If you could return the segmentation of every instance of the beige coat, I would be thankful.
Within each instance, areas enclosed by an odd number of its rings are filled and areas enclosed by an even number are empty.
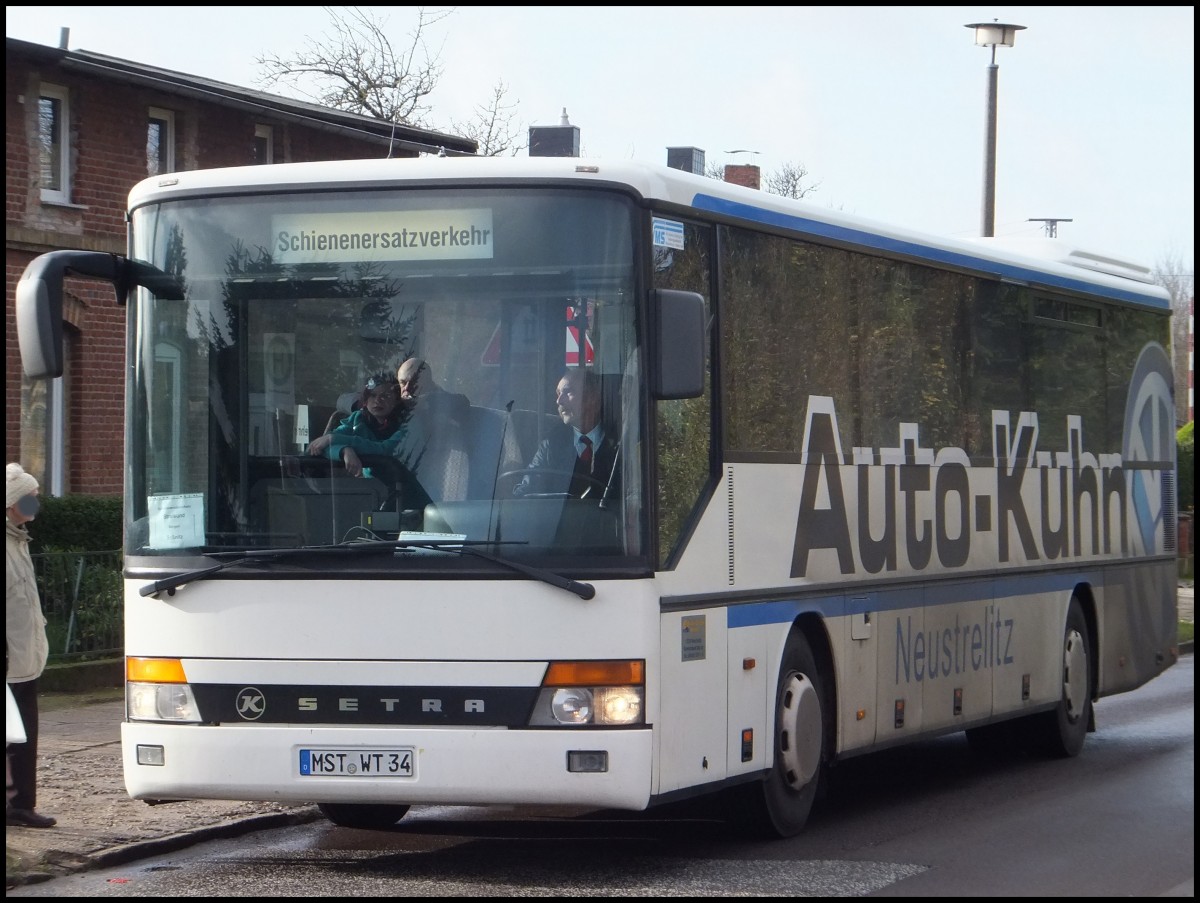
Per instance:
[[[6,517],[6,634],[8,659],[7,682],[16,683],[34,680],[41,675],[47,661],[48,643],[46,632],[46,620],[42,612],[32,560],[28,548],[30,537],[26,527],[13,525]]]

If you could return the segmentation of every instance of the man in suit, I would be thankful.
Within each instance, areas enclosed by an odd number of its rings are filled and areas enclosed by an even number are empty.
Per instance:
[[[559,417],[566,428],[542,440],[528,468],[529,472],[514,488],[514,496],[524,496],[542,493],[565,493],[571,497],[598,500],[614,497],[619,476],[617,437],[606,430],[601,414],[602,402],[599,379],[590,369],[570,368],[563,375],[556,385],[556,404]]]

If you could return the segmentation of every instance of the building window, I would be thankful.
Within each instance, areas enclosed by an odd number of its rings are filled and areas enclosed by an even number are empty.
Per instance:
[[[149,108],[146,152],[148,177],[174,171],[175,167],[174,155],[175,135],[173,111],[153,107]]]
[[[46,202],[70,203],[70,156],[69,95],[67,89],[54,85],[44,84],[41,89],[38,102],[38,125],[41,189],[41,199]]]
[[[256,124],[255,128],[253,161],[256,165],[274,163],[273,140],[273,127],[265,124]]]

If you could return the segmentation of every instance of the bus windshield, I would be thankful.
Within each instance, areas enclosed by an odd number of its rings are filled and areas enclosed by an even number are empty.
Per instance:
[[[643,420],[635,259],[636,208],[626,196],[590,190],[389,189],[383,190],[280,193],[181,199],[138,207],[131,216],[132,255],[173,276],[185,300],[165,300],[142,288],[131,299],[129,348],[132,376],[127,436],[126,554],[156,558],[432,535],[485,544],[506,557],[552,566],[631,563],[646,551],[640,491],[645,478],[639,438]],[[388,565],[401,569],[405,560],[429,566],[430,556],[410,555]]]

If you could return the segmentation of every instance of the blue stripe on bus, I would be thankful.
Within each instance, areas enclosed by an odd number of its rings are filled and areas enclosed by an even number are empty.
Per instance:
[[[869,232],[760,208],[703,194],[696,194],[692,205],[700,209],[827,238],[936,262],[984,272],[1015,280],[1094,294],[1143,306],[1170,310],[1169,301],[1165,299],[1026,268],[1015,264],[1009,264]]]
[[[1103,585],[1103,575],[1099,572],[1063,571],[1000,577],[990,577],[971,581],[937,582],[921,587],[904,586],[886,590],[868,589],[861,592],[848,591],[844,594],[806,596],[792,600],[733,604],[727,607],[727,626],[733,628],[792,622],[800,613],[815,613],[827,618],[866,612],[879,612],[978,602],[1044,593],[1067,592],[1080,583]]]

